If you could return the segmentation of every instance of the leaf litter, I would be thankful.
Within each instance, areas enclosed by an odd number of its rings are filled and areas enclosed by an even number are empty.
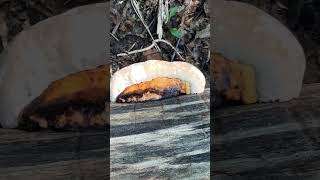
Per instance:
[[[210,32],[208,6],[206,0],[162,0],[162,14],[160,14],[162,22],[160,22],[161,29],[159,29],[159,0],[135,0],[138,8],[145,23],[142,22],[140,17],[131,2],[133,0],[121,0],[123,1],[111,0],[111,7],[111,32],[113,36],[111,39],[111,53],[112,73],[118,70],[133,63],[145,61],[151,59],[160,59],[170,61],[184,61],[192,64],[199,68],[209,80],[209,61],[210,55],[209,51],[210,47]],[[158,45],[161,51],[157,51],[155,47],[148,49],[153,44]],[[113,31],[116,26],[120,26],[117,31]],[[119,23],[119,18],[122,21]],[[129,8],[127,4],[130,4]]]

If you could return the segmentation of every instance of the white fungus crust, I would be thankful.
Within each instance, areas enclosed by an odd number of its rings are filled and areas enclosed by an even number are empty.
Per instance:
[[[302,47],[299,42],[291,32],[282,23],[263,11],[249,4],[234,1],[214,0],[213,11],[215,28],[212,29],[215,36],[213,43],[215,44],[215,51],[220,53],[229,59],[237,60],[241,63],[255,66],[258,101],[263,102],[267,102],[279,100],[281,102],[290,100],[299,96],[303,84],[303,80],[306,64],[305,55]]]
[[[197,68],[189,63],[178,61],[174,62],[170,62],[158,60],[149,60],[147,61],[133,64],[117,71],[111,78],[110,85],[110,101],[115,102],[117,97],[121,92],[125,90],[125,88],[135,84],[151,80],[158,77],[176,78],[190,83],[191,93],[193,94],[198,93],[202,93],[204,90],[206,81],[204,76],[202,72]]]

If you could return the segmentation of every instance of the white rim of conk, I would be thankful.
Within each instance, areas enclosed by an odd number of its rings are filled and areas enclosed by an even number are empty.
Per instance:
[[[190,83],[191,94],[202,93],[204,90],[206,82],[205,77],[201,71],[196,67],[189,63],[184,62],[180,61],[170,62],[159,60],[149,60],[147,61],[133,64],[123,68],[118,71],[111,77],[110,86],[110,101],[115,102],[117,97],[125,88],[138,83],[149,81],[158,77],[176,78]]]
[[[214,0],[214,6],[213,6],[215,28],[213,28],[215,51],[220,53],[229,59],[238,60],[240,63],[253,65],[255,69],[256,88],[259,102],[270,102],[278,100],[281,102],[290,100],[299,97],[301,91],[306,64],[305,55],[302,47],[299,42],[291,31],[279,21],[268,14],[252,5],[246,3],[235,1]]]

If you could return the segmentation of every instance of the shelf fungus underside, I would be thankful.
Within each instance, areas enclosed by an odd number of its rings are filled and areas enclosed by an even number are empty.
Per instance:
[[[121,93],[119,95],[117,98],[117,102],[141,102],[153,100],[157,100],[167,98],[174,97],[179,95],[183,95],[190,94],[190,85],[189,83],[176,78],[164,78],[160,77],[152,80],[132,85],[128,87]]]
[[[136,63],[121,69],[112,76],[110,82],[110,98],[111,102],[125,103],[140,102],[163,99],[182,95],[200,93],[204,91],[206,81],[202,72],[197,68],[189,63],[178,61],[174,62],[170,62],[159,60],[149,60],[144,62]]]
[[[64,129],[99,128],[104,128],[106,124],[107,120],[105,109],[105,104],[108,98],[109,90],[109,80],[108,76],[109,66],[104,65],[96,68],[82,71],[72,74],[70,74],[61,79],[52,82],[44,92],[31,102],[23,111],[20,116],[19,127],[21,129],[32,130],[36,130],[40,128],[50,128],[59,130]]]
[[[214,53],[213,56],[212,63],[210,64],[211,72],[211,76],[213,80],[213,91],[216,91],[215,95],[219,102],[214,103],[214,106],[219,106],[223,104],[252,104],[257,102],[258,98],[256,87],[256,75],[254,66],[240,63],[230,60],[226,58],[219,53]]]

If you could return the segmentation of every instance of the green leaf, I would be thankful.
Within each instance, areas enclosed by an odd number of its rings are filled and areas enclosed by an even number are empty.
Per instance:
[[[173,7],[169,9],[169,20],[174,16],[176,15],[178,7],[177,9],[177,7]]]
[[[170,33],[177,38],[181,38],[182,36],[182,32],[180,31],[176,28],[170,28]]]

